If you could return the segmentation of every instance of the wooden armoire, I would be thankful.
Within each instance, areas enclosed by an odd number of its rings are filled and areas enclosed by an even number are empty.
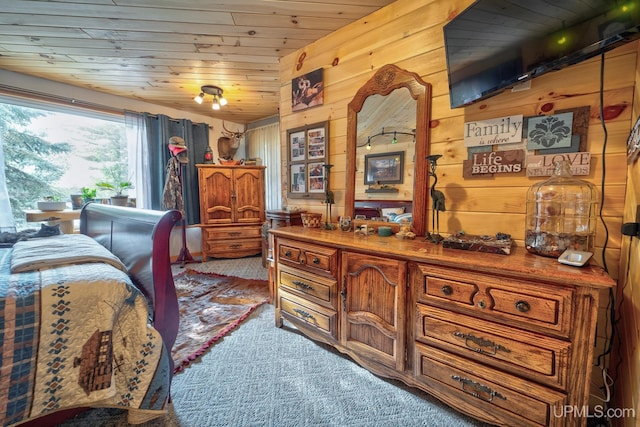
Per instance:
[[[262,225],[265,221],[265,166],[233,166],[198,164],[198,169],[200,212],[200,222],[202,237],[202,259],[205,260],[209,257],[220,258],[236,258],[260,254],[262,250],[262,238],[261,231]]]

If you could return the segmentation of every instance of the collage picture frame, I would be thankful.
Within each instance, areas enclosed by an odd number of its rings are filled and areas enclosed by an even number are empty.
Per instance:
[[[288,189],[287,193],[289,198],[323,198],[327,183],[326,178],[326,170],[324,166],[328,161],[328,121],[293,129],[287,130],[287,149]]]

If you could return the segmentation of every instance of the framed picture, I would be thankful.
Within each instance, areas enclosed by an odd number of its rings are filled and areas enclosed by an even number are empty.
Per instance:
[[[307,131],[308,149],[308,155],[309,159],[321,159],[325,158],[325,130],[323,126],[318,128],[310,129]]]
[[[321,67],[320,69],[292,79],[292,104],[291,102],[292,111],[300,111],[314,106],[323,105],[323,70]]]
[[[365,165],[364,184],[382,184],[403,183],[404,156],[404,152],[399,152],[395,152],[376,154],[365,155]]]
[[[302,161],[306,159],[306,143],[304,130],[290,134],[289,137],[290,157],[292,161]]]
[[[326,169],[324,165],[328,163],[328,122],[321,122],[293,129],[287,130],[288,154],[287,164],[289,181],[287,194],[289,198],[323,198],[326,187]]]
[[[307,192],[306,183],[306,164],[302,163],[291,166],[290,183],[290,193],[300,193],[302,194]]]
[[[308,168],[309,177],[308,181],[309,183],[309,193],[324,193],[325,189],[325,170],[324,163],[317,162],[319,163],[308,163],[309,169]]]

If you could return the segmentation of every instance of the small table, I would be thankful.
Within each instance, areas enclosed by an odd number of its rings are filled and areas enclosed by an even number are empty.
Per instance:
[[[79,219],[81,210],[74,210],[68,209],[61,211],[50,211],[30,210],[26,211],[26,218],[27,222],[35,222],[46,221],[48,225],[53,225],[60,224],[60,231],[65,234],[70,234],[74,233],[74,220]]]

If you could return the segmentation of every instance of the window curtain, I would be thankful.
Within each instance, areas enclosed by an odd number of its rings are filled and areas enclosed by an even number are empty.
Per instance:
[[[280,209],[282,201],[281,164],[280,131],[279,122],[270,124],[247,130],[247,145],[246,149],[248,158],[261,158],[264,166],[266,166],[265,175],[266,184],[265,196],[266,210],[273,210]]]
[[[16,231],[15,222],[13,217],[6,181],[4,152],[3,146],[4,146],[3,138],[4,130],[1,123],[0,126],[0,232],[8,232],[12,233]]]
[[[166,176],[166,166],[171,156],[168,147],[169,137],[178,136],[184,139],[186,144],[189,162],[182,167],[183,196],[186,214],[186,224],[191,225],[200,223],[199,210],[199,196],[196,163],[202,163],[205,150],[209,143],[209,125],[205,123],[194,123],[186,119],[174,119],[164,115],[154,115],[147,113],[142,113],[143,119],[145,123],[147,146],[149,160],[147,172],[150,189],[149,193],[151,209],[162,210],[163,193]]]
[[[147,138],[146,123],[143,114],[137,112],[125,111],[125,123],[129,161],[128,170],[134,172],[133,180],[134,188],[127,191],[129,195],[136,198],[136,206],[141,208],[150,209],[152,205],[151,198],[151,182],[147,173],[150,169],[150,163]]]

